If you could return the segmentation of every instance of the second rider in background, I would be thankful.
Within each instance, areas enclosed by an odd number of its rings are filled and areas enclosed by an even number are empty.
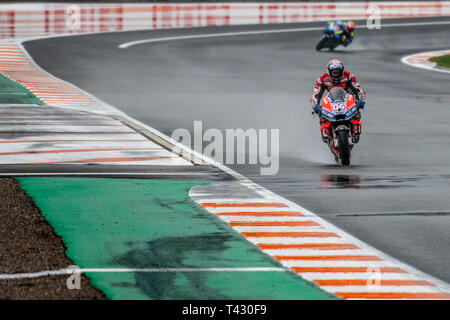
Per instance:
[[[352,42],[355,35],[354,28],[355,30],[355,25],[353,21],[344,22],[338,21],[329,21],[326,26],[326,30],[329,30],[334,32],[334,36],[338,39],[340,39],[341,44],[345,46],[346,47],[347,46]]]

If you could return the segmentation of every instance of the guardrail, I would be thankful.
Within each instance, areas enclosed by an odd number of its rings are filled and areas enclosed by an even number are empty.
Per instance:
[[[0,4],[0,38],[36,37],[61,34],[103,32],[146,29],[179,28],[252,24],[285,23],[316,21],[324,21],[332,19],[366,19],[377,13],[382,18],[431,17],[450,16],[450,1],[425,1],[421,2],[405,1],[388,2],[370,1],[360,2],[310,2],[302,3],[282,2],[260,3],[192,3],[165,4],[151,3],[82,3],[78,4],[48,3],[18,3]]]

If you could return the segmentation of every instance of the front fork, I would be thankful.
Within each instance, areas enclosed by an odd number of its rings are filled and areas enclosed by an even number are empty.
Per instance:
[[[362,125],[361,118],[360,114],[356,114],[354,118],[350,120],[350,124],[351,126],[350,130],[352,138],[357,138],[359,141],[359,136],[361,135],[362,131]],[[331,122],[329,122],[325,119],[324,118],[320,118],[320,129],[322,138],[324,142],[325,142],[333,137]]]
[[[322,118],[321,121],[321,126],[320,126],[322,138],[325,143],[327,143],[330,149],[335,156],[339,156],[338,145],[338,140],[336,136],[336,132],[340,130],[346,130],[350,132],[349,141],[350,151],[352,150],[355,144],[359,141],[359,137],[361,133],[361,121],[356,119],[351,119],[350,124],[351,128],[345,125],[341,125],[337,127],[333,130],[330,122],[328,122]]]
[[[331,151],[337,159],[339,156],[337,139],[332,129],[331,123],[327,121],[323,118],[321,118],[320,121],[320,129],[322,137],[323,142],[327,143],[327,144]]]

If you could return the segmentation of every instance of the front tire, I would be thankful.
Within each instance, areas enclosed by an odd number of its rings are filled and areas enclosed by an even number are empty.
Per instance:
[[[316,47],[316,50],[319,51],[323,48],[324,48],[324,45],[326,41],[326,37],[324,35],[319,42]]]
[[[339,157],[340,157],[342,165],[350,165],[350,151],[349,140],[348,131],[346,130],[341,130],[337,132],[338,144]]]

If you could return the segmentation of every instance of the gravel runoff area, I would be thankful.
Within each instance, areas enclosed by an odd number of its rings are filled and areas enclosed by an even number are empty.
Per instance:
[[[19,187],[17,181],[11,178],[0,178],[0,274],[28,273],[49,270],[54,270],[70,267],[74,263],[65,256],[66,249],[60,238],[54,233],[53,229],[42,216],[32,201]],[[29,299],[38,300],[43,299],[47,300],[62,299],[105,299],[104,295],[98,290],[90,286],[88,278],[81,274],[81,289],[68,289],[67,282],[70,275],[63,275],[59,276],[49,276],[16,280],[0,280],[0,299],[7,299],[22,300]]]

